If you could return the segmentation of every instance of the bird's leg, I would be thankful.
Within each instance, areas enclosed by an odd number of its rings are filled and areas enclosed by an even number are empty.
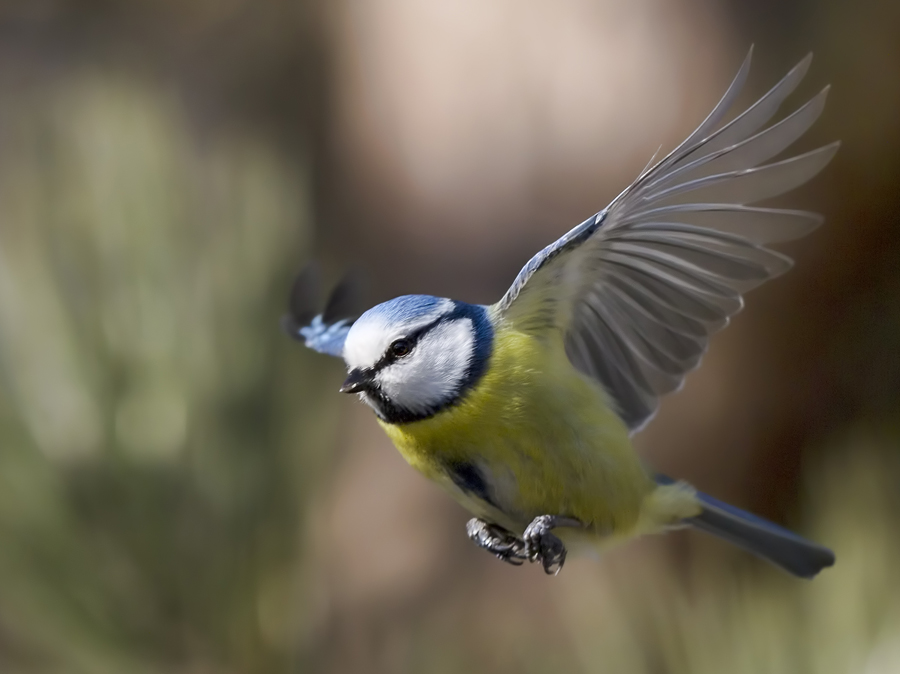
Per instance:
[[[511,532],[500,526],[477,518],[473,518],[467,522],[466,528],[469,537],[480,547],[490,552],[503,561],[516,566],[522,565],[527,558],[525,554],[525,543]]]
[[[551,515],[542,515],[535,518],[526,529],[523,536],[525,548],[524,553],[528,560],[532,562],[540,561],[547,575],[555,575],[561,570],[566,558],[567,552],[563,542],[552,533],[552,529],[563,526],[570,527],[581,527],[582,523],[573,518]]]

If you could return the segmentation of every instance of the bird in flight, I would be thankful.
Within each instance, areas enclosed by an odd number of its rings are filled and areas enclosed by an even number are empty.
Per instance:
[[[379,304],[356,318],[340,314],[346,293],[341,286],[318,316],[312,278],[306,273],[296,281],[284,329],[311,349],[344,359],[349,373],[340,391],[359,395],[409,464],[446,489],[475,516],[467,525],[468,536],[478,545],[509,563],[539,562],[547,573],[558,573],[570,548],[606,549],[634,537],[689,525],[738,545],[799,577],[810,578],[835,561],[833,552],[775,524],[720,501],[683,482],[650,471],[635,453],[630,438],[654,416],[661,396],[681,388],[685,375],[698,366],[712,335],[743,307],[743,294],[790,269],[792,260],[766,246],[806,235],[822,222],[816,213],[754,205],[805,184],[831,160],[839,143],[774,161],[813,124],[823,110],[828,88],[776,123],[768,123],[809,70],[810,54],[758,101],[727,123],[723,121],[749,75],[750,53],[734,80],[708,117],[676,149],[641,173],[612,203],[536,254],[522,269],[500,301],[490,307],[424,295],[407,295]]]

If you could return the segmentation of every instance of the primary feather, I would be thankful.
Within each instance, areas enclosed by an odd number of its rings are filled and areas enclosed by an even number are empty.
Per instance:
[[[320,274],[317,265],[311,264],[299,274],[293,283],[289,300],[289,312],[282,317],[281,322],[282,329],[292,338],[304,342],[305,346],[321,353],[338,357],[342,356],[344,341],[355,318],[346,315],[355,292],[352,278],[346,278],[333,290],[323,311],[317,315],[320,298]]]
[[[726,326],[730,316],[743,308],[742,294],[791,268],[790,259],[763,246],[803,236],[818,225],[821,217],[807,212],[748,205],[792,190],[818,173],[832,159],[838,143],[765,165],[807,131],[823,110],[827,88],[782,120],[760,131],[804,76],[812,59],[809,55],[762,98],[726,125],[721,123],[748,76],[750,60],[749,54],[731,85],[705,121],[676,149],[642,174],[605,209],[578,226],[529,261],[493,311],[517,329],[537,334],[562,330],[568,356],[578,370],[596,379],[608,391],[619,414],[633,432],[641,428],[657,410],[659,397],[680,387],[686,373],[698,365],[712,333]]]

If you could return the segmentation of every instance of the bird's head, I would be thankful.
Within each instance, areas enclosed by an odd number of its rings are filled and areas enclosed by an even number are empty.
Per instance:
[[[430,296],[413,295],[400,297],[376,306],[363,314],[350,328],[342,353],[350,373],[340,391],[357,394],[384,420],[390,423],[402,423],[428,418],[442,409],[459,401],[465,393],[484,373],[492,349],[493,329],[485,307]]]

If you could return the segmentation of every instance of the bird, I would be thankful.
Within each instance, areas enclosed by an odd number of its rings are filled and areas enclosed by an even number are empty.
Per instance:
[[[776,123],[769,122],[808,72],[811,53],[753,105],[725,121],[749,74],[752,47],[729,87],[705,120],[678,146],[658,162],[654,160],[610,204],[534,255],[498,302],[488,306],[426,295],[405,295],[380,304],[356,316],[349,314],[347,285],[340,285],[318,315],[315,273],[300,274],[292,290],[289,313],[282,319],[284,330],[313,350],[343,359],[349,372],[339,391],[359,396],[410,465],[444,488],[474,516],[465,526],[470,539],[509,564],[539,563],[548,574],[558,574],[570,549],[604,551],[635,537],[689,527],[715,535],[801,578],[811,578],[836,562],[834,552],[783,527],[705,494],[686,482],[654,472],[636,454],[631,439],[654,417],[661,396],[680,389],[687,373],[698,367],[711,339],[743,306],[743,294],[792,267],[792,259],[766,246],[806,236],[824,220],[818,213],[755,205],[806,183],[830,162],[840,142],[781,159],[777,157],[805,133],[824,110],[828,87]]]

